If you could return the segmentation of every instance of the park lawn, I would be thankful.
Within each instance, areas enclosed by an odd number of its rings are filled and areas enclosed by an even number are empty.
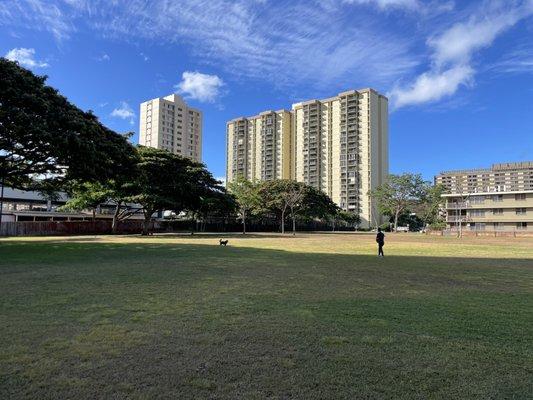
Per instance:
[[[116,398],[133,399],[167,398],[194,399],[379,399],[525,399],[533,397],[533,238],[453,238],[406,234],[388,235],[384,259],[377,258],[373,236],[360,234],[299,234],[295,236],[263,235],[230,235],[228,247],[218,246],[218,235],[132,237],[18,238],[0,240],[0,399]]]

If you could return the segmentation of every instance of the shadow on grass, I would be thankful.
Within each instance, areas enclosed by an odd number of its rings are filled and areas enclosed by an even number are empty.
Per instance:
[[[100,242],[14,241],[2,246],[0,261],[0,338],[0,398],[225,398],[340,398],[526,398],[531,391],[531,338],[528,334],[532,307],[533,260],[525,259],[411,256],[388,256],[383,259],[364,254],[309,253],[194,243],[105,243]]]

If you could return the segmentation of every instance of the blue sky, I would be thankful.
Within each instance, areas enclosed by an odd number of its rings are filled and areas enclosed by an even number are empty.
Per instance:
[[[441,170],[487,166],[496,162],[533,160],[533,0],[442,1],[430,0],[208,0],[3,0],[0,4],[0,54],[18,61],[38,74],[50,76],[48,82],[81,108],[93,110],[103,123],[118,132],[133,131],[137,142],[139,104],[148,99],[178,92],[192,105],[204,110],[204,137],[203,160],[216,177],[225,174],[225,122],[230,119],[270,109],[290,108],[291,104],[306,99],[328,97],[349,89],[372,87],[389,97],[390,115],[390,172],[421,172],[428,180]]]

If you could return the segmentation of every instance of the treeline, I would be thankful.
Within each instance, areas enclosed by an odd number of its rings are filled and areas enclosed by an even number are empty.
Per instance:
[[[303,183],[290,180],[252,181],[240,178],[228,184],[228,190],[235,200],[238,217],[242,221],[243,233],[246,233],[246,222],[251,218],[263,218],[267,217],[277,220],[280,226],[280,231],[285,234],[285,223],[290,220],[292,227],[292,232],[296,233],[296,220],[305,221],[319,220],[330,222],[334,227],[336,223],[343,223],[354,226],[360,223],[360,219],[358,215],[341,210],[326,194],[321,191]]]
[[[15,188],[39,191],[51,200],[61,191],[68,193],[71,198],[63,208],[73,210],[92,210],[93,216],[101,205],[114,206],[112,227],[115,231],[119,222],[137,213],[144,214],[143,234],[147,234],[152,216],[169,210],[174,217],[184,217],[203,221],[215,217],[242,220],[244,233],[248,218],[264,218],[278,221],[281,231],[285,233],[285,222],[291,220],[293,233],[298,220],[306,221],[315,220],[341,221],[352,224],[359,223],[358,215],[342,212],[324,193],[304,184],[286,180],[277,180],[263,183],[238,180],[230,185],[228,192],[202,164],[166,151],[132,145],[128,139],[132,134],[120,135],[105,127],[91,111],[85,112],[71,103],[46,83],[47,76],[37,76],[15,63],[1,57],[0,62],[0,159],[2,184]]]

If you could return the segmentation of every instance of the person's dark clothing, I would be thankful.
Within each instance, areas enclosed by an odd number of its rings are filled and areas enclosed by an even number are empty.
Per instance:
[[[376,241],[378,244],[378,255],[384,256],[383,249],[383,248],[385,241],[385,236],[383,232],[378,232],[376,237]]]

